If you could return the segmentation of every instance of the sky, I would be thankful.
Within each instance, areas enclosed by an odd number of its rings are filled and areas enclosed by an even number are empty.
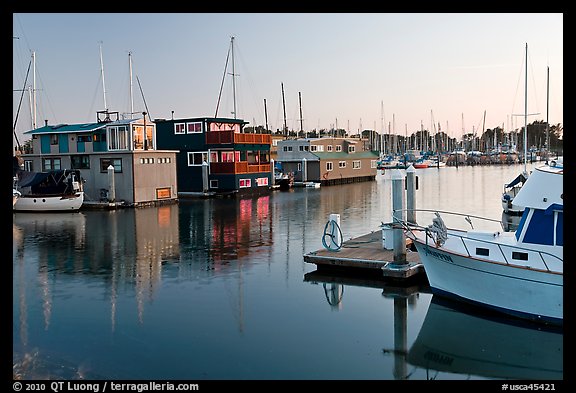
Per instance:
[[[32,70],[25,85],[26,73],[33,52],[35,56],[36,125],[96,122],[96,112],[106,109],[122,114],[131,112],[131,101],[137,118],[145,111],[151,118],[234,117],[275,130],[283,128],[284,120],[291,131],[340,128],[352,135],[366,129],[403,135],[425,129],[434,133],[440,130],[458,139],[465,133],[501,127],[507,132],[522,127],[525,120],[525,97],[527,101],[528,124],[538,120],[563,125],[563,13],[116,13],[13,13],[13,118],[19,138],[32,127],[29,93],[23,94],[21,89],[33,89]]]

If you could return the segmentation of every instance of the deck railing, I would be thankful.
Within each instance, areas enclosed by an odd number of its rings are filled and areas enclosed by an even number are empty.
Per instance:
[[[250,164],[247,162],[219,162],[215,163],[210,163],[210,174],[234,174],[257,173],[261,173],[270,172],[271,168],[270,164]]]
[[[211,131],[206,133],[206,144],[231,144],[235,143],[240,144],[271,144],[271,135],[269,134],[237,133],[231,130],[225,131]]]

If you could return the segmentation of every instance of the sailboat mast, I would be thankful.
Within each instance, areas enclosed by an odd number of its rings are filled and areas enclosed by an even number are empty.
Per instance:
[[[237,115],[236,112],[236,95],[235,76],[236,76],[235,72],[234,51],[234,36],[232,36],[231,39],[231,46],[232,66],[232,74],[233,96],[233,110],[234,118],[235,120]]]
[[[302,109],[301,96],[301,92],[299,92],[299,100],[300,118],[300,131],[302,134],[303,130],[303,126]],[[307,135],[306,136],[307,138]]]
[[[264,99],[264,103],[265,119],[265,125],[267,131],[268,129],[268,123],[267,112],[266,99]]]
[[[33,50],[32,54],[33,68],[33,82],[32,93],[32,97],[33,117],[32,115],[33,123],[32,125],[35,130],[37,126],[37,111],[36,90],[36,66],[35,53]]]
[[[549,67],[547,67],[547,103],[546,130],[546,150],[545,155],[546,153],[546,158],[548,158],[548,154],[550,150],[549,143],[549,118],[548,120],[549,112]]]
[[[287,132],[286,113],[285,100],[284,91],[283,82],[281,82],[282,96],[283,107],[284,123],[284,136],[286,140],[287,138]]]
[[[107,112],[108,110],[108,108],[106,98],[106,91],[105,87],[104,70],[103,62],[102,49],[102,41],[98,42],[100,43],[99,48],[100,48],[99,53],[100,51],[100,56],[101,74],[103,87],[103,91],[104,107]]]
[[[525,52],[526,50],[525,71],[525,102],[524,121],[525,119],[524,126],[524,173],[527,173],[527,167],[526,169],[527,161],[527,120],[528,112],[527,95],[528,97],[527,91],[528,77],[527,79],[528,65],[528,59],[527,44],[526,42],[526,47]]]
[[[129,62],[129,77],[130,97],[130,117],[132,120],[134,112],[133,89],[133,78],[132,67],[131,52],[128,52]]]

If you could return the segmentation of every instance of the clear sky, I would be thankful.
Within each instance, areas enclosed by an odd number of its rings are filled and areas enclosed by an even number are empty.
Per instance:
[[[13,71],[13,89],[22,90],[32,51],[36,56],[37,124],[79,123],[96,121],[96,111],[104,109],[104,97],[110,111],[130,112],[129,51],[132,59],[132,94],[135,112],[148,111],[152,118],[176,118],[214,116],[222,86],[218,117],[233,117],[233,104],[235,100],[237,117],[257,125],[265,125],[267,115],[269,130],[282,129],[284,121],[282,90],[283,85],[288,129],[300,130],[301,119],[305,130],[336,127],[345,129],[351,134],[367,129],[408,135],[423,128],[435,132],[438,128],[459,139],[463,133],[501,126],[507,131],[524,126],[526,44],[528,48],[528,114],[528,122],[548,119],[551,124],[563,123],[563,13],[162,13],[14,13],[13,18]],[[25,95],[16,128],[18,135],[31,128],[29,98]],[[234,39],[234,63],[230,56],[225,78],[225,68],[232,35]],[[13,117],[15,121],[21,92],[14,91]],[[234,64],[236,100],[233,93],[232,63]],[[104,80],[103,84],[100,52],[102,56]]]

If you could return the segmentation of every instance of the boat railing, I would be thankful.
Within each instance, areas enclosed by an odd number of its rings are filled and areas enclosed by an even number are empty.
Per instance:
[[[479,236],[471,236],[470,232],[460,229],[453,229],[450,233],[450,238],[459,238],[468,257],[479,258],[470,252],[469,247],[473,244],[477,245],[482,243],[494,246],[499,250],[501,258],[507,265],[516,266],[527,267],[526,264],[511,261],[505,251],[511,251],[507,254],[511,256],[513,252],[520,252],[529,255],[537,255],[540,262],[546,271],[551,272],[563,271],[563,259],[558,256],[545,251],[530,249],[517,245],[510,245],[504,244],[487,239],[483,239]],[[425,226],[409,222],[401,217],[402,212],[422,212],[435,213],[439,218],[440,213],[451,216],[458,216],[463,218],[475,230],[472,219],[494,223],[499,223],[501,228],[504,229],[504,224],[501,220],[461,213],[447,211],[428,209],[398,209],[393,211],[393,223],[399,224],[402,229],[406,232],[410,232],[413,238],[417,236],[412,232],[415,230],[423,231],[426,235],[426,242],[428,246],[428,239],[437,247],[441,246],[446,239],[447,230],[441,218],[440,218],[441,226],[444,226],[446,232],[442,235],[433,225]],[[530,268],[535,268],[537,261],[531,260]],[[551,268],[550,264],[558,264],[558,269]],[[474,231],[474,235],[480,234],[480,231]],[[500,232],[491,232],[498,236]],[[457,234],[458,230],[465,234]],[[491,233],[488,230],[485,234]]]

